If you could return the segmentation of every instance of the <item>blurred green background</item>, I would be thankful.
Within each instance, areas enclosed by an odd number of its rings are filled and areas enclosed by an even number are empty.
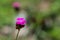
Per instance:
[[[22,9],[23,8],[29,7],[27,8],[31,11],[27,11],[28,13],[29,14],[30,14],[35,17],[35,18],[37,22],[35,24],[39,25],[39,21],[40,23],[42,19],[47,16],[49,17],[49,15],[51,15],[53,13],[59,16],[57,16],[58,20],[60,17],[60,0],[45,0],[41,1],[43,0],[18,0],[21,4],[22,5]],[[2,30],[5,26],[9,25],[8,26],[12,27],[12,22],[15,15],[16,15],[14,10],[12,6],[12,3],[16,1],[16,0],[0,0],[0,30]],[[57,20],[56,19],[53,25],[54,28],[53,29],[51,32],[46,32],[47,33],[52,37],[50,38],[54,38],[50,40],[59,40],[60,40],[60,19],[59,21]],[[40,11],[41,9],[38,8],[41,6],[39,6],[41,2],[44,3],[44,1],[46,1],[46,2],[49,6],[49,9],[48,10]],[[1,34],[0,32],[0,40],[11,40],[11,38],[10,34],[7,36],[3,35],[3,33]],[[31,28],[35,29],[34,28],[38,31],[36,31],[36,35],[40,35],[40,33],[37,33],[41,30],[39,28],[35,28],[36,25],[32,25],[35,26]],[[42,33],[46,33],[44,32],[43,32],[41,33],[44,35],[46,35]],[[48,40],[50,39],[44,39],[44,40]],[[39,40],[40,40],[40,39],[36,39]],[[33,22],[32,24],[34,24]],[[49,1],[49,4],[48,3]],[[43,9],[44,9],[44,8],[43,7]],[[41,40],[42,40],[42,39],[41,39]]]

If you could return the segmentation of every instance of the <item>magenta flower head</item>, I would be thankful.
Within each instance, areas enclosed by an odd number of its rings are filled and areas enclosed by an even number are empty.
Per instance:
[[[19,11],[21,6],[19,2],[14,2],[12,5],[15,10],[15,11]]]
[[[26,22],[27,21],[23,18],[17,18],[16,21],[16,29],[19,29],[25,26]]]
[[[18,2],[14,2],[12,6],[15,7],[20,7],[20,3]]]

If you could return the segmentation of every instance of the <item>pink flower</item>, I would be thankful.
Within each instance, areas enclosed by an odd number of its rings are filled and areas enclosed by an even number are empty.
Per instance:
[[[18,2],[14,2],[12,6],[15,7],[20,7],[20,3]]]
[[[16,24],[26,25],[24,24],[26,24],[26,20],[23,18],[17,18],[16,20]]]

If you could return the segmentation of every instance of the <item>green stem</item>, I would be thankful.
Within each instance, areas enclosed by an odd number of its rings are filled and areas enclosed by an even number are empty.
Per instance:
[[[20,30],[19,29],[16,37],[16,40],[18,39],[18,35]]]

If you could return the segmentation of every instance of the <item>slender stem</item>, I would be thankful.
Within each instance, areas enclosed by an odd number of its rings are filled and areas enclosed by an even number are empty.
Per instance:
[[[20,30],[19,29],[16,37],[16,40],[18,39],[18,35]]]

